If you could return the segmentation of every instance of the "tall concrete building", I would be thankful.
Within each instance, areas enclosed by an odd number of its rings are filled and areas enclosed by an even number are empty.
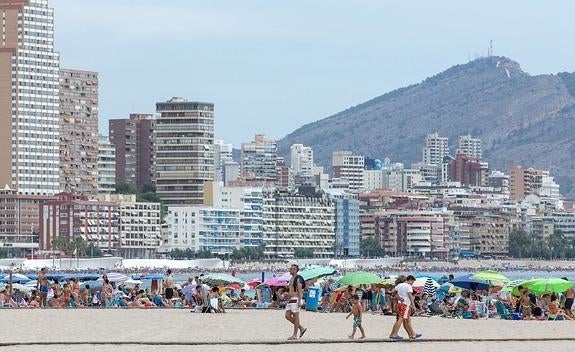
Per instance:
[[[538,189],[541,187],[544,170],[529,168],[525,169],[520,165],[512,165],[509,170],[509,176],[510,198],[516,200],[522,200],[527,195],[532,194],[536,194]]]
[[[214,140],[214,155],[215,177],[215,181],[224,181],[224,169],[226,162],[233,162],[233,145],[226,143],[222,140]]]
[[[184,99],[175,97],[166,102],[156,103],[157,112],[161,115],[156,121],[154,132],[153,180],[156,185],[156,192],[162,201],[168,205],[183,204],[203,204],[203,198],[204,182],[214,180],[214,107],[213,103],[189,102]]]
[[[363,187],[364,157],[360,155],[355,155],[350,151],[334,151],[332,155],[332,160],[333,174],[334,178],[341,178],[349,181],[349,190],[361,190]]]
[[[59,55],[54,49],[54,30],[53,9],[49,8],[47,0],[1,0],[0,7],[2,21],[0,47],[0,185],[8,185],[20,193],[35,194],[53,194],[58,192],[60,187],[59,166]]]
[[[291,168],[296,175],[312,175],[312,169],[314,165],[313,156],[313,151],[311,147],[307,147],[302,144],[294,144],[290,147],[291,163]]]
[[[60,185],[61,191],[68,192],[72,191],[89,196],[96,196],[98,188],[98,72],[85,71],[70,69],[61,69],[59,93],[60,98]]]
[[[127,182],[140,189],[145,185],[151,183],[151,172],[153,149],[153,143],[152,139],[155,120],[152,114],[130,114],[128,119],[110,119],[109,124],[110,141],[114,146],[115,150],[116,166],[115,177],[117,182]]]
[[[423,164],[441,165],[445,156],[449,154],[448,137],[442,137],[437,133],[427,135],[425,146],[422,153],[422,160]]]
[[[458,142],[458,146],[456,151],[456,155],[461,154],[465,155],[470,158],[475,158],[482,159],[482,155],[481,138],[474,138],[469,135],[465,136],[460,136]]]
[[[262,134],[255,135],[254,141],[246,143],[242,143],[241,148],[241,173],[243,178],[248,181],[271,182],[269,183],[276,182],[277,176],[276,166],[277,164],[277,146],[275,140]]]
[[[104,136],[99,136],[98,163],[98,193],[111,193],[115,191],[115,152],[115,148],[110,142],[108,137]]]

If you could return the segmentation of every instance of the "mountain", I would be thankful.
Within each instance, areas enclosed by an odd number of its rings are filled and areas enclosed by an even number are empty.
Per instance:
[[[561,193],[575,197],[575,125],[575,73],[563,73],[532,76],[522,70],[517,62],[504,57],[485,57],[460,65],[454,66],[418,84],[398,89],[326,118],[300,127],[278,142],[278,153],[287,157],[291,144],[300,143],[313,147],[315,163],[330,168],[332,152],[336,150],[349,150],[374,158],[389,158],[394,162],[404,162],[408,168],[411,163],[420,160],[426,134],[435,132],[449,138],[450,148],[453,153],[459,136],[467,134],[482,138],[484,159],[490,163],[490,168],[506,171],[512,163],[549,169],[561,185]]]

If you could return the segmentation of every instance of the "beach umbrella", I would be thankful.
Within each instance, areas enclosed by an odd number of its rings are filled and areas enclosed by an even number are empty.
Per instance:
[[[348,274],[339,279],[338,282],[341,286],[347,285],[351,285],[356,286],[360,285],[375,284],[382,283],[383,279],[377,275],[373,273],[362,271],[357,271]]]
[[[440,285],[437,281],[430,277],[420,277],[416,279],[413,284],[412,287],[424,287],[425,284],[429,281],[435,288],[439,288],[441,286]]]
[[[519,296],[520,294],[517,287],[523,282],[527,281],[523,279],[518,279],[520,280],[514,280],[510,281],[501,289],[500,293],[512,294],[516,296]]]
[[[472,274],[468,274],[466,275],[460,276],[450,281],[451,284],[460,288],[474,291],[479,290],[487,290],[490,286],[488,282],[484,280],[476,279],[472,278]]]
[[[260,284],[262,282],[261,279],[257,278],[255,279],[254,279],[247,281],[247,285],[251,288],[253,288]]]
[[[525,287],[530,291],[537,294],[552,293],[562,293],[566,291],[570,288],[574,286],[574,282],[565,280],[558,278],[543,278],[539,279],[534,279],[525,281],[520,284],[521,286]]]
[[[120,273],[115,273],[111,272],[113,273],[107,273],[106,275],[109,281],[111,282],[118,283],[116,284],[122,283],[130,279],[130,277],[124,274]],[[98,281],[104,281],[103,279],[103,275],[98,278]]]
[[[485,270],[472,275],[471,277],[474,279],[484,280],[488,282],[491,286],[503,286],[509,282],[510,281],[507,277],[496,271],[492,270]]]
[[[332,275],[336,273],[336,270],[330,267],[314,267],[316,268],[312,268],[304,270],[298,273],[303,277],[303,279],[306,281],[313,279],[322,277]]]
[[[272,278],[265,280],[264,283],[263,283],[259,285],[266,285],[274,287],[282,287],[287,285],[289,281],[289,279],[287,280],[285,280],[281,277],[272,277]]]
[[[436,291],[439,286],[439,284],[435,283],[437,284],[437,288],[434,284],[433,279],[429,278],[428,278],[425,283],[423,287],[423,293],[428,296],[434,296],[436,293]]]
[[[245,284],[244,281],[234,276],[222,273],[214,273],[203,276],[201,280],[205,283],[211,286],[225,286],[233,283],[237,283],[243,285]]]
[[[32,280],[26,276],[22,274],[14,273],[12,276],[12,283],[26,283]],[[0,282],[8,283],[10,279],[10,277],[11,276],[7,275],[1,279],[0,278]]]

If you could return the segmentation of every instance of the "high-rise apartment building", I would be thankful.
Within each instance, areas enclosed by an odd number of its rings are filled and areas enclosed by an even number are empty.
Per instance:
[[[60,78],[59,97],[60,103],[60,187],[62,191],[72,191],[89,196],[96,196],[98,189],[98,76],[97,72],[68,69],[60,69]]]
[[[448,138],[439,136],[437,132],[432,134],[428,134],[426,139],[426,143],[422,153],[422,160],[423,164],[441,165],[445,156],[449,154]]]
[[[246,143],[242,143],[241,148],[241,173],[243,178],[247,181],[271,182],[276,182],[277,176],[276,166],[277,162],[277,148],[275,140],[262,134],[258,134],[253,141]]]
[[[116,171],[115,162],[115,148],[110,142],[108,137],[103,136],[99,136],[98,142],[99,146],[98,151],[98,193],[111,193],[115,191],[115,169]]]
[[[173,98],[166,102],[156,103],[157,112],[161,115],[156,121],[154,132],[153,180],[156,185],[156,192],[163,202],[168,205],[183,204],[203,204],[203,198],[204,182],[214,180],[214,107],[213,103],[191,102],[181,98]]]
[[[363,187],[364,157],[360,155],[355,155],[350,151],[334,151],[332,156],[333,178],[341,178],[349,181],[349,190],[361,190]]]
[[[273,192],[264,194],[263,212],[265,253],[267,257],[282,258],[293,257],[300,250],[311,250],[315,258],[330,258],[334,257],[335,231],[335,206],[333,201],[323,193],[316,193],[315,188],[303,193],[300,187],[300,191],[296,194],[288,192]]]
[[[482,155],[481,138],[474,138],[469,135],[465,136],[460,136],[458,142],[458,147],[455,155],[461,154],[465,155],[470,158],[475,158],[482,159]]]
[[[228,144],[221,140],[214,140],[214,155],[215,177],[216,181],[224,181],[224,167],[226,163],[233,161],[233,148],[232,144]]]
[[[54,30],[53,9],[49,8],[47,0],[2,0],[0,4],[0,15],[2,19],[0,47],[0,185],[8,185],[20,193],[37,194],[53,194],[58,192],[60,187],[59,166],[59,55],[54,49]]]
[[[155,121],[152,114],[146,114],[136,113],[130,115],[128,119],[110,119],[109,124],[110,142],[114,145],[115,149],[116,165],[116,182],[128,182],[140,190],[145,185],[151,183],[151,172],[153,149],[152,137]]]
[[[512,165],[509,170],[509,176],[510,198],[516,200],[522,200],[526,195],[535,194],[537,189],[541,187],[543,175],[543,170],[532,168],[525,169],[520,165]]]
[[[296,175],[312,175],[312,169],[314,165],[313,158],[313,151],[311,147],[307,147],[302,144],[294,144],[290,147],[291,161],[291,168]]]

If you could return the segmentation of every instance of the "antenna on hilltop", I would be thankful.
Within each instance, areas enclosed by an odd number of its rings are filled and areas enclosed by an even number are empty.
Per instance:
[[[492,57],[493,55],[493,42],[494,41],[490,40],[490,44],[488,50],[488,57]]]

